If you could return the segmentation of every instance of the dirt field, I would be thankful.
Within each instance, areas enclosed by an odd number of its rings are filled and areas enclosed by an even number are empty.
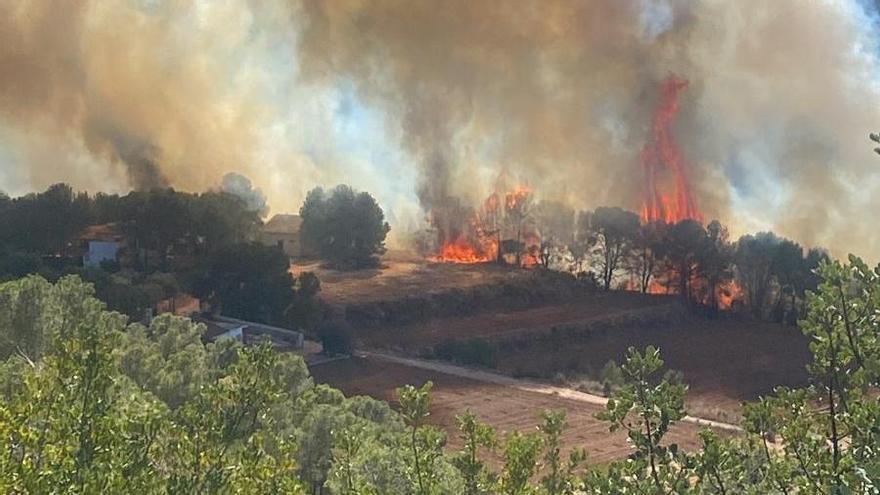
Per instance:
[[[566,448],[585,447],[589,454],[589,462],[599,464],[626,457],[631,452],[624,433],[618,432],[613,434],[609,433],[607,424],[593,418],[602,406],[518,390],[507,386],[485,383],[426,370],[369,359],[354,358],[349,360],[330,362],[312,368],[316,382],[329,384],[342,390],[348,395],[367,395],[394,403],[394,389],[405,384],[421,384],[428,380],[434,381],[433,403],[431,421],[449,432],[449,448],[456,449],[460,447],[456,429],[455,415],[469,408],[483,421],[493,425],[500,431],[533,431],[539,422],[538,415],[545,409],[566,409],[569,426],[562,440]],[[697,435],[699,426],[683,423],[676,426],[667,438],[685,448],[694,450],[699,445]]]
[[[614,318],[634,311],[674,303],[674,297],[622,292],[600,293],[586,295],[575,302],[516,311],[499,311],[482,313],[472,316],[434,319],[425,323],[396,328],[390,328],[364,335],[363,340],[367,345],[379,347],[392,347],[417,351],[422,347],[450,340],[464,340],[478,337],[492,339],[511,337],[516,334],[528,334],[550,330],[556,326]]]
[[[675,313],[674,296],[648,296],[630,292],[592,293],[585,292],[572,301],[523,309],[487,309],[462,316],[435,317],[402,326],[380,325],[358,332],[357,337],[368,348],[397,349],[415,356],[433,345],[451,340],[466,340],[478,337],[492,341],[495,348],[492,358],[496,369],[511,376],[532,377],[574,387],[596,387],[601,370],[608,361],[621,362],[629,345],[642,348],[648,345],[660,346],[668,368],[682,372],[689,387],[688,410],[698,416],[738,423],[741,403],[771,392],[777,385],[796,386],[805,384],[806,374],[804,368],[810,357],[806,339],[794,328],[769,324],[728,320],[708,320],[690,316],[667,318],[667,309]],[[316,264],[294,267],[295,271],[314,270],[322,280],[322,298],[339,305],[399,299],[421,294],[493,284],[534,276],[534,272],[490,264],[470,265],[431,263],[415,257],[395,253],[386,257],[382,269],[342,273],[324,269]],[[374,375],[374,379],[387,384],[389,393],[398,377],[384,378]]]
[[[555,379],[560,373],[570,377],[581,375],[594,378],[608,361],[621,362],[629,345],[640,348],[650,345],[659,347],[668,368],[682,372],[689,386],[688,407],[690,412],[706,417],[735,422],[742,402],[756,399],[760,395],[770,393],[776,385],[799,386],[805,384],[807,377],[805,367],[810,359],[807,339],[795,328],[763,323],[708,320],[693,318],[683,323],[663,325],[653,328],[636,328],[611,330],[575,339],[562,339],[504,346],[497,350],[494,359],[498,370],[510,375]]]
[[[466,264],[434,263],[407,253],[394,252],[383,256],[381,268],[344,272],[326,269],[318,262],[309,262],[305,264],[294,264],[292,270],[295,275],[304,271],[310,271],[316,273],[321,281],[321,297],[331,304],[343,305],[354,302],[361,303],[397,299],[415,294],[439,291],[452,288],[466,288],[484,284],[494,283],[513,278],[528,276],[530,272],[510,267],[500,266],[492,263]]]

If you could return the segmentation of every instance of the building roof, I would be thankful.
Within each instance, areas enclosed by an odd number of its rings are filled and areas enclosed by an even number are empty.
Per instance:
[[[248,325],[245,324],[224,321],[209,317],[197,315],[193,315],[191,319],[195,322],[204,324],[206,326],[206,330],[202,337],[206,340],[212,341],[218,337],[231,331],[236,329],[240,329]]]
[[[125,235],[120,226],[116,223],[107,223],[103,224],[91,225],[85,228],[78,236],[80,240],[89,241],[120,242],[125,239]]]
[[[263,227],[263,231],[267,233],[280,234],[295,234],[299,232],[303,221],[299,215],[289,214],[275,214]]]

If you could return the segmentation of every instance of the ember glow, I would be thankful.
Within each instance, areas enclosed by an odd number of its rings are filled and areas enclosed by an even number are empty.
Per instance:
[[[731,310],[737,301],[742,301],[744,295],[741,287],[735,280],[731,280],[715,287],[714,302],[719,310]],[[647,294],[662,295],[670,295],[679,293],[678,275],[672,271],[668,271],[651,279],[646,290]],[[689,290],[701,304],[712,307],[713,301],[703,279],[695,275],[690,281]],[[639,290],[636,280],[627,280],[621,287],[625,290],[636,291]]]
[[[727,310],[731,309],[736,301],[741,301],[743,298],[743,290],[735,280],[731,280],[731,281],[717,289],[717,296],[718,309]]]
[[[525,186],[518,186],[516,189],[505,194],[505,204],[508,211],[514,210],[522,208],[525,202],[529,200],[532,194],[531,189]]]
[[[670,223],[676,223],[687,218],[701,222],[703,218],[693,194],[687,172],[688,165],[677,143],[672,129],[679,110],[679,95],[688,85],[688,81],[671,74],[662,83],[660,100],[654,112],[650,137],[641,154],[640,158],[644,173],[643,202],[641,217],[643,222],[650,222],[660,220]]]

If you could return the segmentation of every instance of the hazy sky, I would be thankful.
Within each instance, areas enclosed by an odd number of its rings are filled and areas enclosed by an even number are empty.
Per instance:
[[[216,187],[227,172],[242,173],[267,194],[272,212],[295,211],[309,188],[345,182],[376,195],[399,239],[420,226],[431,203],[448,196],[473,204],[497,186],[499,178],[530,184],[539,198],[563,199],[579,209],[611,204],[637,209],[641,179],[638,162],[660,81],[671,71],[692,81],[682,98],[677,135],[690,164],[698,200],[707,217],[719,217],[735,234],[769,228],[806,244],[821,244],[841,255],[850,249],[876,260],[880,241],[873,217],[880,209],[880,156],[873,154],[867,134],[880,128],[877,8],[862,0],[594,0],[487,1],[237,0],[208,1],[112,0],[60,3],[48,0],[0,0],[0,189],[14,196],[64,180],[79,189],[117,191],[166,183],[186,191]]]

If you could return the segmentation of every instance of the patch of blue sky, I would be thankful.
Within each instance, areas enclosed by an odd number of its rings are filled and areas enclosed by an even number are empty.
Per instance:
[[[652,41],[660,35],[667,31],[673,26],[674,20],[674,12],[668,0],[640,0],[640,22],[642,29],[642,34],[647,40]]]
[[[377,199],[386,210],[393,221],[395,212],[393,206],[403,200],[415,203],[417,199],[415,195],[417,176],[417,168],[411,165],[413,158],[401,148],[399,137],[392,134],[385,113],[378,108],[366,104],[359,98],[355,86],[346,80],[337,85],[336,91],[337,97],[332,123],[334,150],[348,169],[344,171],[351,176],[374,186]],[[359,184],[351,184],[357,188]]]
[[[739,222],[749,231],[773,229],[772,219],[777,218],[791,197],[791,193],[778,173],[778,168],[774,162],[778,158],[773,155],[770,147],[763,143],[757,142],[751,146],[740,148],[730,156],[724,166],[724,172],[728,180],[730,210],[734,212]]]
[[[28,192],[26,171],[27,169],[22,162],[22,158],[16,150],[12,137],[11,131],[0,120],[0,191],[11,196],[18,196]]]
[[[825,0],[841,10],[849,21],[851,30],[855,34],[851,48],[851,55],[860,64],[851,64],[847,77],[847,83],[854,88],[868,86],[876,93],[880,93],[880,3],[876,0]]]

